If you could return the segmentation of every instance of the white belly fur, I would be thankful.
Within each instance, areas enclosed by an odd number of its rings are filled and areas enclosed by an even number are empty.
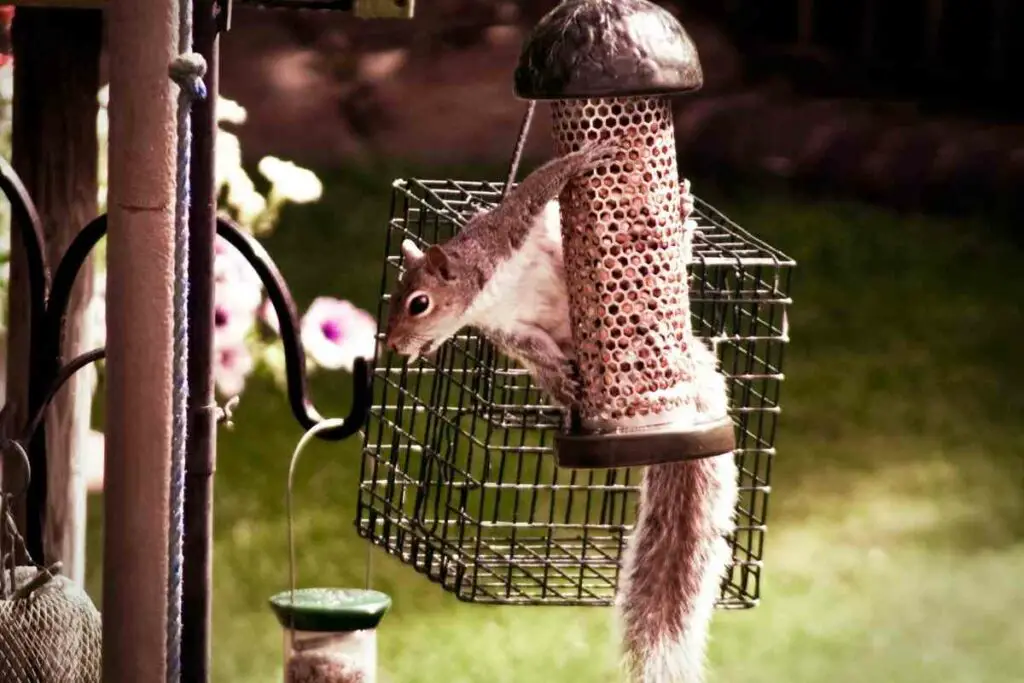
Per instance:
[[[468,312],[468,324],[486,330],[515,335],[525,327],[532,326],[543,328],[561,345],[567,342],[571,335],[567,292],[561,265],[561,243],[560,220],[557,201],[551,201],[522,246],[508,261],[499,265]]]

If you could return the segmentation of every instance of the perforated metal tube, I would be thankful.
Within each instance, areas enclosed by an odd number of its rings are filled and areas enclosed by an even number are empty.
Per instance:
[[[694,412],[692,360],[686,345],[691,336],[685,267],[689,252],[688,235],[680,211],[681,204],[670,102],[663,98],[615,98],[559,101],[553,104],[554,132],[558,154],[570,152],[590,140],[606,137],[621,140],[629,147],[610,164],[572,182],[561,198],[563,240],[573,328],[582,383],[580,410],[584,430],[593,432],[670,423],[677,414]]]
[[[556,152],[563,155],[599,138],[616,139],[624,148],[609,163],[570,182],[560,198],[564,255],[577,364],[580,372],[579,425],[556,440],[560,465],[575,467],[602,467],[652,464],[729,452],[736,446],[732,422],[724,415],[709,423],[698,407],[695,343],[691,327],[687,275],[694,222],[682,213],[689,184],[678,179],[671,103],[663,97],[618,97],[555,101],[552,106]]]

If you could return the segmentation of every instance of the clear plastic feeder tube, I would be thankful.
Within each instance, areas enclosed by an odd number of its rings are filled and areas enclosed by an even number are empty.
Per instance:
[[[377,683],[377,625],[392,603],[390,597],[375,590],[310,588],[293,591],[282,592],[271,599],[271,604],[284,630],[284,683]]]

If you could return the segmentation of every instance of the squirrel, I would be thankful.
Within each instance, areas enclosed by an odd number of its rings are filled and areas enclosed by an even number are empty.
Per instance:
[[[571,179],[601,167],[621,149],[617,143],[602,139],[542,165],[517,184],[495,208],[475,214],[453,238],[422,251],[410,238],[402,241],[405,270],[392,296],[385,336],[385,345],[412,360],[432,353],[465,326],[475,327],[505,355],[519,361],[556,405],[566,410],[577,400],[578,382],[572,362],[573,348],[567,292],[562,255],[558,196]]]
[[[454,238],[423,251],[409,238],[401,244],[406,269],[392,296],[385,337],[386,346],[411,359],[431,354],[464,327],[475,327],[504,353],[522,363],[558,407],[571,408],[578,394],[557,197],[570,179],[602,166],[619,148],[603,140],[546,163],[524,179],[496,208],[475,215]],[[719,456],[646,467],[641,485],[636,524],[624,551],[616,606],[623,632],[626,665],[636,683],[700,683],[703,679],[708,627],[724,570],[730,559],[726,534],[733,530],[733,511],[738,492],[736,464],[731,453]],[[724,377],[717,370],[717,356],[700,339],[687,345],[694,357],[698,415],[715,418],[725,414],[729,404]],[[681,216],[687,229],[692,229],[693,200],[688,179],[681,182]]]

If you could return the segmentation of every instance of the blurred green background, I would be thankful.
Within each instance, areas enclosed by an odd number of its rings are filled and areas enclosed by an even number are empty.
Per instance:
[[[1021,680],[1021,649],[1024,642],[1024,434],[1017,424],[1024,408],[1024,369],[1018,356],[1024,335],[1022,247],[1014,234],[982,218],[952,220],[901,215],[852,203],[811,202],[759,184],[727,193],[697,179],[694,190],[745,227],[797,259],[791,327],[769,515],[762,605],[751,611],[717,614],[712,629],[709,682],[1015,683]],[[462,604],[419,575],[375,550],[372,559],[372,586],[393,594],[395,606],[380,628],[380,680],[398,683],[610,682],[618,680],[612,609],[474,606]],[[233,431],[220,430],[216,492],[213,678],[218,683],[270,683],[280,680],[282,637],[265,600],[286,585],[284,490],[288,459],[300,432],[281,393],[268,379],[254,377],[243,396]],[[490,180],[504,177],[503,168],[408,169],[389,165],[324,171],[325,198],[313,206],[290,206],[267,243],[303,308],[319,293],[348,298],[375,314],[391,179],[404,174]],[[343,444],[313,444],[297,476],[297,535],[302,583],[362,585],[369,552],[353,529],[360,442],[357,437]],[[101,499],[90,499],[88,587],[99,602],[102,565]],[[321,372],[313,381],[316,401],[329,413],[347,409],[349,376]]]

